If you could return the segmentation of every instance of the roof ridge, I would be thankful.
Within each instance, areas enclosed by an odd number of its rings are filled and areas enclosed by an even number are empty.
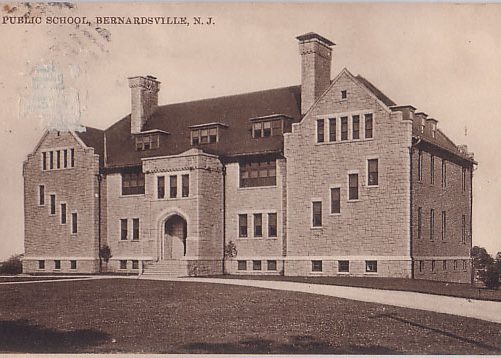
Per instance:
[[[293,85],[275,88],[271,88],[267,89],[253,91],[249,92],[245,92],[234,94],[224,95],[215,97],[211,97],[199,99],[192,100],[184,102],[178,102],[160,105],[158,105],[158,108],[175,105],[195,103],[196,102],[200,102],[217,100],[226,98],[242,96],[256,94],[271,91],[276,91],[283,90],[291,88],[299,88],[301,87],[300,83],[299,85]]]

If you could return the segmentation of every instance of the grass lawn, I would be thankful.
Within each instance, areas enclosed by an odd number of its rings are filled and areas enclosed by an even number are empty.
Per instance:
[[[403,354],[407,353],[464,354],[501,353],[501,325],[468,318],[302,293],[236,286],[186,282],[169,282],[127,279],[104,279],[100,280],[40,283],[0,286],[0,352],[53,353],[108,353],[113,352],[146,353],[313,353],[333,354],[344,353]]]
[[[493,290],[482,288],[473,287],[469,284],[450,283],[434,281],[397,278],[369,277],[305,277],[283,276],[249,275],[222,275],[218,276],[211,276],[217,278],[240,279],[263,280],[270,280],[300,282],[316,284],[337,285],[344,286],[406,291],[426,293],[484,300],[501,301],[501,289]]]

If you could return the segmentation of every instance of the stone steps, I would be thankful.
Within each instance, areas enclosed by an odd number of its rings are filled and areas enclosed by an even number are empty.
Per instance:
[[[164,260],[149,264],[144,267],[143,275],[157,275],[173,277],[177,277],[188,276],[188,270],[186,261],[178,260]]]

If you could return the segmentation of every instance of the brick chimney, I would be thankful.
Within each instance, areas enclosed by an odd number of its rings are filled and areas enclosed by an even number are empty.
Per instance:
[[[131,89],[131,133],[136,134],[141,132],[147,120],[149,119],[156,109],[158,105],[158,95],[160,82],[153,76],[136,76],[128,78],[129,86]]]
[[[302,61],[301,70],[301,113],[304,114],[309,110],[315,101],[330,85],[331,77],[331,56],[332,48],[335,44],[329,40],[315,33],[311,32],[295,37],[299,42],[299,49]]]

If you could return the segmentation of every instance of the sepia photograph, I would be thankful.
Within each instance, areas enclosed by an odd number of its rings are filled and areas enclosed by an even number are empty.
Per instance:
[[[498,153],[501,104],[501,4],[403,3],[202,3],[6,2],[0,4],[0,278],[0,356],[52,354],[267,355],[439,355],[501,355],[501,157]]]

